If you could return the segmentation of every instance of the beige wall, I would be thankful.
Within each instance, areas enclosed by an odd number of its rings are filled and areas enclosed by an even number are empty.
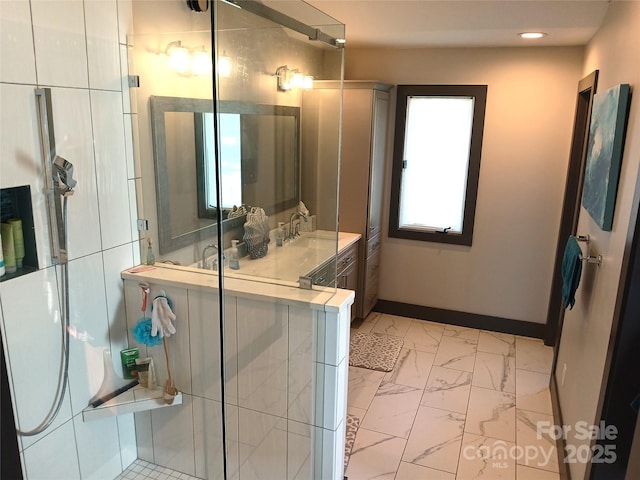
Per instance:
[[[603,381],[604,367],[614,313],[623,256],[634,205],[638,203],[638,172],[640,161],[640,99],[633,98],[631,105],[613,228],[612,232],[603,232],[596,225],[585,210],[581,210],[578,232],[591,235],[593,251],[603,254],[604,259],[601,268],[586,267],[577,295],[574,309],[566,312],[556,374],[560,383],[565,363],[567,367],[565,385],[558,388],[564,424],[573,425],[580,420],[591,423],[596,420],[598,399]],[[640,43],[637,36],[640,31],[640,2],[615,1],[610,4],[608,13],[600,30],[587,46],[583,74],[599,69],[598,91],[602,92],[621,83],[630,83],[632,87],[640,85]],[[572,479],[584,478],[585,464],[570,464]],[[570,435],[567,442],[577,445],[584,442],[577,441]]]
[[[387,226],[390,171],[387,167],[385,202],[385,218],[379,295],[381,299],[545,324],[566,173],[578,82],[582,76],[583,47],[560,48],[510,48],[383,50],[355,49],[346,51],[346,79],[375,79],[394,84],[488,84],[488,92],[481,168],[473,244],[472,248],[387,238]]]

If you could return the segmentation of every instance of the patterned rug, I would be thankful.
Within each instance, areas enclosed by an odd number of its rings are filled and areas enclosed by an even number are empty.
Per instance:
[[[387,372],[391,371],[393,368],[403,345],[403,340],[400,338],[386,335],[371,333],[356,332],[351,334],[349,357],[349,365],[352,366]]]
[[[351,452],[355,439],[358,428],[359,428],[360,420],[356,415],[347,414],[346,433],[345,449],[344,462],[344,470],[345,473],[348,465]]]

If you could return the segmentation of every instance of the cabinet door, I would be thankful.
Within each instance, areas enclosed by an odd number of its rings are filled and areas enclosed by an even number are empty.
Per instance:
[[[389,104],[389,93],[377,90],[375,90],[373,97],[373,107],[371,154],[369,178],[369,200],[368,213],[367,240],[378,234],[381,227],[382,204],[384,169],[384,160],[386,152],[386,147]]]

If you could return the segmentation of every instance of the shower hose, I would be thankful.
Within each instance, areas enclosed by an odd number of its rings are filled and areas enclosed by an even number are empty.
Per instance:
[[[22,436],[34,436],[39,434],[46,430],[53,422],[57,416],[61,408],[66,391],[68,380],[69,358],[69,295],[68,264],[66,260],[60,264],[61,272],[62,301],[61,308],[61,329],[62,345],[60,359],[60,366],[57,390],[50,410],[40,424],[33,429],[28,431],[17,430],[17,433]],[[63,196],[63,223],[65,243],[67,234],[67,196]]]

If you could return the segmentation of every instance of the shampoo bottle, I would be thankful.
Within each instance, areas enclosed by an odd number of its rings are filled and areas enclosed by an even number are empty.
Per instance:
[[[239,263],[238,242],[240,241],[236,240],[231,241],[232,245],[230,257],[229,264],[230,269],[239,270],[240,266]]]

